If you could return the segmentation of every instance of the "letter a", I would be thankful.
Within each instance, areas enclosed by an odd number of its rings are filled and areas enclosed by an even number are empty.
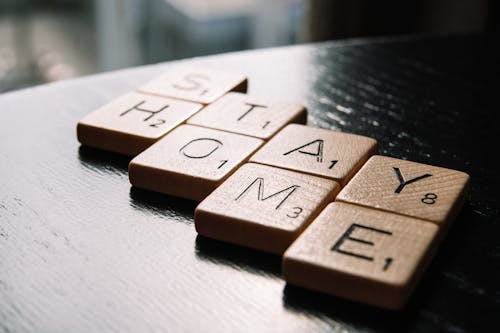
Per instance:
[[[297,151],[304,154],[315,156],[317,157],[317,162],[322,162],[323,160],[323,150],[324,142],[322,139],[318,139],[303,145],[285,153],[282,155],[287,155],[293,152]],[[312,145],[316,145],[316,150],[314,151],[303,150],[301,149]]]

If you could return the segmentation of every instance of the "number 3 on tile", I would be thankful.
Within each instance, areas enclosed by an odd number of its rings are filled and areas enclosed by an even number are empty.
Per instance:
[[[297,218],[302,212],[304,210],[300,207],[292,207],[293,211],[292,212],[287,214],[287,217],[293,218]]]

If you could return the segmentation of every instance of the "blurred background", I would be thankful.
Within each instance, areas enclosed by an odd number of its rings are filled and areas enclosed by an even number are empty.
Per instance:
[[[33,85],[133,66],[217,53],[338,39],[417,34],[496,33],[498,29],[496,10],[498,6],[494,0],[424,0],[418,1],[318,0],[0,0],[0,93]]]

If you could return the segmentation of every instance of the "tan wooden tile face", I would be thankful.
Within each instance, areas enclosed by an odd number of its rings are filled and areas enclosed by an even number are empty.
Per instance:
[[[233,91],[246,92],[247,84],[247,80],[244,75],[236,73],[207,69],[179,66],[169,68],[166,72],[137,89],[141,92],[191,101],[206,104],[211,103],[229,91]]]
[[[376,152],[377,146],[376,140],[367,137],[322,129],[300,125],[292,124],[287,126],[262,147],[249,161],[260,163],[327,177],[337,181],[343,186],[369,157]]]
[[[460,208],[467,192],[470,177],[465,173],[459,171],[383,156],[373,156],[354,177],[338,196],[337,200],[354,203],[375,208],[424,219],[443,225],[452,220]]]
[[[244,165],[232,175],[204,200],[199,204],[195,211],[195,225],[198,233],[205,236],[273,253],[282,254],[285,250],[327,203],[333,200],[340,187],[335,181],[263,165],[249,163]]]
[[[344,203],[333,203],[328,205],[290,247],[284,254],[283,265],[283,273],[287,281],[293,284],[328,293],[344,298],[390,309],[397,309],[403,307],[437,247],[436,235],[439,228],[434,224],[421,220]]]
[[[241,135],[200,127],[188,125],[181,125],[135,158],[129,163],[129,179],[134,186],[193,200],[201,200],[211,192],[253,152],[262,144],[262,140]]]
[[[307,119],[307,111],[303,106],[295,104],[272,101],[253,97],[240,93],[228,93],[216,101],[205,108],[199,113],[189,119],[188,123],[252,136],[264,139],[268,139],[288,123],[306,123]]]
[[[134,156],[145,149],[196,112],[201,109],[202,105],[194,103],[131,92],[118,98],[103,106],[81,119],[77,126],[77,137],[82,144],[128,155]]]

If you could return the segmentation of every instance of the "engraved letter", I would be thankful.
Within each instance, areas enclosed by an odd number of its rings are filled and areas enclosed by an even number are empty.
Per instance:
[[[223,143],[218,140],[210,138],[199,138],[190,141],[181,148],[180,148],[179,152],[185,156],[189,158],[201,159],[209,156],[217,150],[223,146]]]
[[[150,115],[143,119],[143,121],[147,121],[157,114],[158,113],[169,107],[169,105],[166,105],[157,110],[150,110],[143,108],[139,107],[147,101],[143,100],[131,108],[125,111],[120,114],[120,117],[125,115],[131,111],[135,110],[138,111],[149,113],[149,114]]]
[[[348,251],[341,249],[342,244],[347,240],[373,246],[374,244],[373,242],[358,238],[352,237],[351,234],[356,228],[363,229],[387,235],[392,235],[392,233],[388,231],[375,228],[371,227],[364,226],[359,224],[351,224],[351,225],[338,240],[333,246],[331,250],[339,253],[370,261],[373,261],[373,257],[368,256],[366,255]]]
[[[425,174],[406,181],[404,179],[399,169],[400,168],[393,167],[394,172],[395,172],[399,182],[401,182],[400,183],[394,192],[399,194],[403,189],[405,186],[409,184],[428,177],[433,176],[430,174]]]
[[[287,155],[293,152],[297,151],[304,154],[315,156],[317,157],[317,162],[322,162],[323,158],[323,148],[324,142],[322,139],[318,139],[303,145],[285,153],[282,155]],[[301,149],[311,145],[317,145],[316,150],[311,152],[312,151],[301,150]]]
[[[254,104],[249,103],[245,103],[245,105],[247,105],[251,107],[243,113],[237,120],[238,121],[240,121],[241,120],[253,110],[257,107],[260,108],[267,108],[267,106]]]
[[[293,185],[266,197],[264,195],[264,178],[258,177],[234,200],[237,201],[243,197],[256,185],[258,186],[257,199],[260,201],[264,201],[273,197],[281,195],[285,195],[283,199],[279,202],[275,208],[276,210],[301,186]]]
[[[184,76],[184,80],[189,83],[191,84],[187,85],[183,85],[173,84],[172,86],[177,89],[191,91],[196,90],[202,88],[202,84],[199,80],[205,80],[209,81],[210,77],[206,75],[200,74],[191,73]],[[200,96],[204,94],[208,91],[207,89],[203,89],[200,94]]]

